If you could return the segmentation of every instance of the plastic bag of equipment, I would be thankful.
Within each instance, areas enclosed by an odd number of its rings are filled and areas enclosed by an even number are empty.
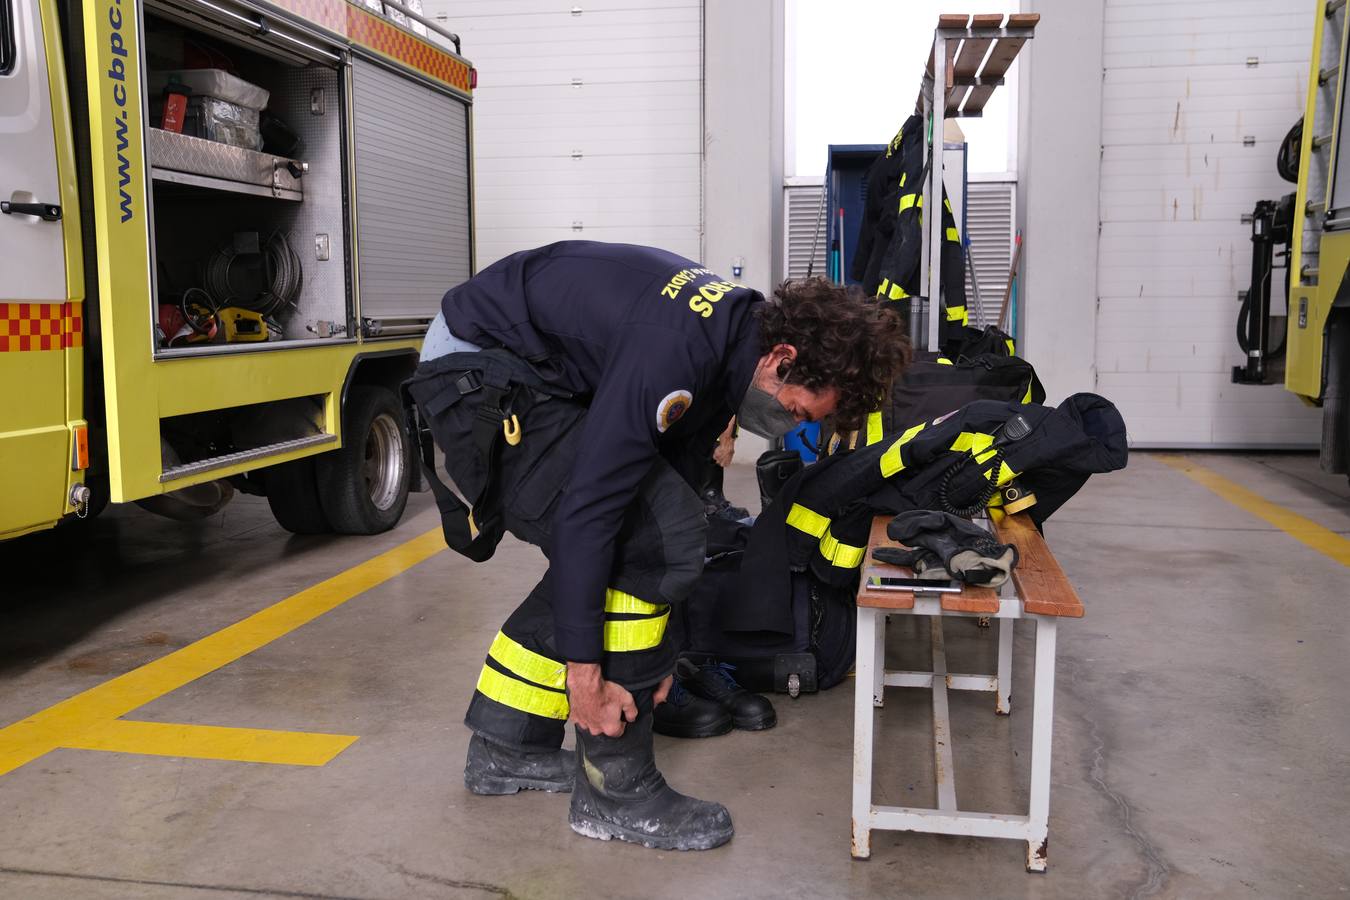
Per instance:
[[[213,97],[195,95],[188,98],[182,133],[221,143],[256,151],[262,150],[263,142],[259,126],[260,120],[259,111]]]
[[[151,95],[163,94],[171,85],[182,85],[190,95],[211,97],[249,109],[259,111],[266,108],[270,97],[269,91],[220,69],[209,68],[205,69],[183,69],[152,72],[150,80]]]

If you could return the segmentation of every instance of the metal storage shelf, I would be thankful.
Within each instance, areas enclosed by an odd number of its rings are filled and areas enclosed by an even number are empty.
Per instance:
[[[299,161],[154,128],[149,130],[149,152],[152,178],[156,181],[293,201],[302,201],[304,197],[302,181],[291,173],[290,166],[305,166]]]

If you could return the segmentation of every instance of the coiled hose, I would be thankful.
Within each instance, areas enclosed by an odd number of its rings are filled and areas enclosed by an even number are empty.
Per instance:
[[[206,289],[215,301],[216,308],[238,306],[258,313],[265,317],[271,317],[294,304],[303,284],[303,273],[301,261],[282,232],[277,231],[263,244],[260,254],[262,261],[264,286],[260,292],[253,293],[246,287],[238,285],[231,278],[233,266],[241,257],[254,255],[238,252],[232,243],[222,246],[208,260],[205,272]]]

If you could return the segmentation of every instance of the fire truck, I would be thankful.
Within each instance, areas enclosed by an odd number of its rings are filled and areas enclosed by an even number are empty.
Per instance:
[[[129,501],[180,519],[208,515],[239,491],[265,496],[279,524],[295,533],[376,533],[394,527],[417,480],[397,388],[416,366],[421,338],[445,291],[473,272],[471,106],[476,74],[451,34],[420,15],[420,3],[308,0],[0,0],[0,481],[0,538],[11,538]]]
[[[1251,286],[1243,293],[1237,336],[1246,361],[1232,370],[1234,383],[1269,384],[1282,377],[1285,388],[1322,412],[1321,467],[1329,473],[1350,473],[1350,138],[1346,128],[1348,31],[1347,0],[1318,0],[1314,14],[1311,61],[1304,115],[1283,140],[1276,163],[1281,175],[1298,187],[1278,200],[1258,200],[1251,216],[1253,257]],[[1276,256],[1285,262],[1283,279],[1276,272]]]

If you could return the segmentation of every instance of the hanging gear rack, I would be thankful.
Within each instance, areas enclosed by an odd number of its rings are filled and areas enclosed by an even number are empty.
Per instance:
[[[1004,84],[1004,76],[1026,41],[1033,38],[1040,14],[1027,13],[1007,15],[997,14],[978,15],[958,14],[940,15],[916,107],[926,123],[928,162],[923,189],[925,210],[940,210],[940,194],[944,170],[944,143],[941,124],[934,117],[936,84],[943,84],[943,118],[980,117],[995,88]],[[928,301],[911,306],[911,335],[925,334],[924,350],[938,348],[940,319],[935,313],[941,293],[940,255],[943,235],[943,215],[930,213],[924,223],[926,232],[921,265],[921,293]]]

